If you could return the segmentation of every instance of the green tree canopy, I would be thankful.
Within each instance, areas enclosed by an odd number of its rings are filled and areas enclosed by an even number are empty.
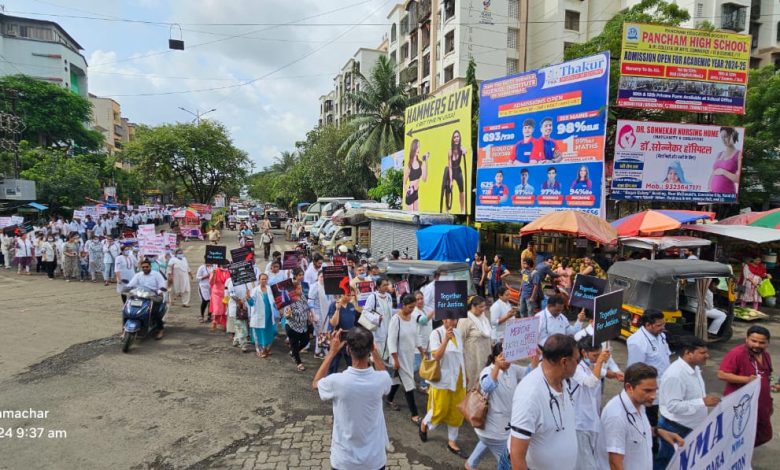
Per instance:
[[[166,124],[155,127],[140,126],[137,130],[135,140],[127,144],[122,154],[124,160],[137,166],[142,171],[162,181],[175,181],[182,185],[192,200],[207,204],[216,194],[228,188],[243,184],[251,168],[251,164],[245,152],[235,147],[223,124],[204,119],[199,125],[186,123]]]
[[[40,147],[24,151],[23,158],[27,161],[35,161],[33,165],[21,173],[22,178],[36,181],[37,200],[49,205],[52,212],[59,212],[64,208],[74,208],[87,204],[86,198],[97,198],[101,192],[101,185],[97,174],[103,169],[96,165],[94,160],[87,159],[82,156],[68,156],[63,150]]]

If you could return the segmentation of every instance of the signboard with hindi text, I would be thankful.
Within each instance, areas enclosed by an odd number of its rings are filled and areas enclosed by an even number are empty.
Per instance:
[[[604,294],[596,297],[594,303],[594,329],[593,344],[599,344],[617,337],[620,335],[621,322],[620,315],[623,299],[623,290],[619,290]]]
[[[527,358],[532,356],[536,353],[537,349],[539,326],[539,318],[535,316],[526,318],[512,318],[507,321],[503,346],[503,354],[506,361],[511,362]]]
[[[714,30],[711,31],[652,24],[624,23],[620,63],[621,69],[617,103],[621,107],[674,110],[701,113],[721,113],[744,114],[751,49],[751,36]]]

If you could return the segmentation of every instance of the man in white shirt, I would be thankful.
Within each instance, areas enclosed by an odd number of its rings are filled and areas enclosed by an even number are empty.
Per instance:
[[[638,361],[651,366],[657,370],[659,380],[662,379],[664,373],[669,366],[671,353],[666,339],[664,314],[659,310],[647,309],[641,318],[642,327],[629,337],[626,342],[628,351],[627,368]],[[646,409],[648,417],[652,426],[656,428],[658,420],[658,397],[654,404]]]
[[[645,412],[645,407],[650,406],[656,398],[657,386],[657,372],[654,367],[641,363],[635,363],[625,370],[624,390],[610,400],[604,408],[601,415],[601,426],[603,430],[600,437],[601,449],[606,449],[606,455],[600,454],[601,468],[613,470],[653,470],[652,438],[653,440],[652,428]],[[659,435],[662,439],[684,447],[684,440],[678,435],[659,428]]]
[[[568,318],[562,313],[565,307],[565,303],[564,299],[561,295],[555,294],[549,297],[546,308],[535,315],[539,320],[539,328],[538,343],[540,347],[543,346],[547,339],[554,334],[562,334],[572,336],[584,328],[585,315],[582,311],[578,314],[577,319],[573,326],[569,324]]]
[[[543,349],[543,361],[519,383],[514,393],[510,423],[510,436],[507,444],[508,452],[503,455],[498,466],[498,470],[573,470],[577,463],[577,440],[575,426],[574,394],[576,385],[569,380],[575,373],[579,359],[579,352],[572,337],[560,334],[553,334],[547,340]]]
[[[508,288],[505,286],[500,286],[497,291],[498,299],[490,306],[490,321],[492,329],[491,336],[493,343],[503,343],[507,321],[515,316],[516,310],[509,302]]]
[[[704,297],[705,314],[708,319],[712,320],[708,327],[708,333],[713,336],[718,334],[727,317],[726,313],[714,307],[714,294],[720,281],[716,278],[711,279]],[[685,291],[687,299],[687,303],[686,310],[696,312],[698,308],[698,295],[695,281],[690,283],[686,287]]]
[[[126,285],[127,289],[132,289],[136,287],[144,288],[156,292],[159,296],[167,286],[167,282],[160,272],[151,269],[151,263],[147,260],[141,261],[141,272],[135,274],[128,284]],[[161,339],[164,335],[163,308],[162,310],[163,302],[153,302],[152,311],[152,315],[159,328],[154,339]]]
[[[304,281],[311,287],[318,283],[319,272],[323,264],[323,257],[319,254],[314,254],[312,259],[312,263],[306,268],[304,275]]]
[[[677,361],[671,364],[662,377],[660,385],[659,398],[660,402],[658,428],[679,434],[683,438],[699,425],[706,420],[708,412],[707,407],[715,406],[720,402],[720,398],[712,395],[706,395],[705,385],[700,368],[705,365],[709,355],[706,342],[693,336],[682,339],[679,350],[680,356]],[[655,461],[656,468],[665,468],[675,453],[674,447],[662,440]]]
[[[383,396],[389,393],[391,386],[391,379],[374,345],[372,333],[362,328],[354,328],[346,332],[338,330],[331,340],[329,352],[323,361],[312,382],[313,389],[317,390],[322,401],[333,400],[333,423],[330,466],[335,469],[377,469],[384,468],[386,464],[386,444],[388,440],[387,431],[382,404]],[[353,364],[343,372],[327,375],[330,364],[346,343]],[[369,365],[369,354],[372,355],[375,370]]]

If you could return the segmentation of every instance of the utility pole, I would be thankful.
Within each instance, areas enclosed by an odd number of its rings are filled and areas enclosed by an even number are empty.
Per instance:
[[[182,107],[177,108],[188,113],[196,117],[193,120],[194,123],[195,121],[199,127],[200,123],[201,117],[212,112],[216,111],[216,108],[213,108],[207,111],[203,112],[201,112],[196,109],[194,112],[189,110]]]

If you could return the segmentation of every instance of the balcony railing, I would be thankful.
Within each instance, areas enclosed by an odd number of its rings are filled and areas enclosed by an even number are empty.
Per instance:
[[[431,0],[420,0],[418,6],[418,18],[421,23],[428,18],[429,18],[432,12]]]
[[[418,73],[418,67],[416,63],[409,66],[400,71],[399,81],[405,84],[416,80]]]

